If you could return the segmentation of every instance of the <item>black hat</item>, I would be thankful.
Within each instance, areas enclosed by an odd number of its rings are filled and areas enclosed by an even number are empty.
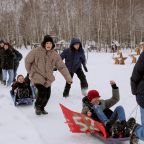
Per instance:
[[[55,46],[53,39],[50,35],[45,35],[43,40],[42,45],[44,47],[46,43],[47,42],[51,42],[53,46],[51,47],[54,48]]]

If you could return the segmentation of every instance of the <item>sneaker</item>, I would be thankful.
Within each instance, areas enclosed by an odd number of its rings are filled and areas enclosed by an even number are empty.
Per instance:
[[[138,139],[134,133],[130,136],[130,144],[138,144]]]
[[[37,115],[41,115],[42,113],[43,112],[39,109],[35,109],[36,116]]]
[[[42,110],[41,113],[45,115],[49,113],[48,112],[44,110]]]

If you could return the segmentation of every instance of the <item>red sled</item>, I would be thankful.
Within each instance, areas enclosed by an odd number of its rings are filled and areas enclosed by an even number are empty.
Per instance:
[[[129,141],[129,137],[125,138],[109,138],[105,129],[105,128],[102,123],[99,122],[94,120],[87,116],[83,114],[76,112],[72,111],[63,105],[61,103],[60,106],[61,108],[67,123],[69,127],[71,132],[74,133],[89,133],[95,136],[104,142],[108,144],[123,144],[123,142],[125,142]]]

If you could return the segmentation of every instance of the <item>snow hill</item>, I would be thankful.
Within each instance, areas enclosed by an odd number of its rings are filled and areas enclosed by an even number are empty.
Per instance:
[[[15,107],[11,98],[9,94],[10,87],[6,87],[0,84],[0,137],[0,144],[103,144],[95,138],[84,134],[76,134],[70,133],[68,126],[64,123],[65,121],[64,117],[60,108],[59,103],[61,103],[69,108],[74,111],[81,112],[82,105],[81,100],[83,97],[80,90],[80,86],[78,78],[74,75],[72,87],[70,92],[70,96],[66,99],[62,97],[65,81],[61,74],[57,70],[54,74],[56,79],[52,86],[52,90],[51,97],[47,106],[46,109],[49,113],[48,115],[44,116],[45,115],[39,116],[35,115],[33,106],[21,106]],[[105,99],[110,98],[112,94],[111,87],[108,80],[115,80],[120,90],[120,102],[116,105],[123,105],[125,109],[127,118],[131,116],[136,116],[138,122],[140,122],[140,118],[139,109],[134,111],[134,110],[137,105],[135,100],[135,96],[131,95],[130,82],[130,78],[133,68],[134,64],[131,64],[131,60],[129,56],[130,52],[129,50],[124,50],[124,56],[128,56],[126,61],[126,65],[114,65],[113,62],[111,53],[97,53],[93,52],[88,54],[88,60],[87,65],[88,69],[88,73],[85,73],[89,84],[89,89],[97,89],[104,100]],[[31,49],[23,49],[18,50],[23,54],[23,58],[21,62],[18,70],[18,74],[26,75],[26,72],[24,64],[24,59],[26,55]],[[139,143],[142,144],[143,142]]]

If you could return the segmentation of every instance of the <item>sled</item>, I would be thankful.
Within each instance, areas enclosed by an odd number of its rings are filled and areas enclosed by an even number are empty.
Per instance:
[[[14,96],[11,92],[10,90],[10,94],[14,102],[15,107],[16,106],[21,105],[32,105],[34,101],[34,99],[32,98],[17,98],[15,95]]]
[[[112,138],[108,137],[107,133],[104,126],[103,125],[103,124],[97,121],[96,121],[89,117],[83,114],[76,112],[73,111],[64,106],[65,105],[60,104],[60,106],[64,115],[64,116],[66,120],[67,125],[68,123],[69,128],[72,133],[83,133],[90,134],[94,136],[102,141],[107,144],[122,144],[129,143],[129,139],[130,139],[129,137],[123,138]]]

